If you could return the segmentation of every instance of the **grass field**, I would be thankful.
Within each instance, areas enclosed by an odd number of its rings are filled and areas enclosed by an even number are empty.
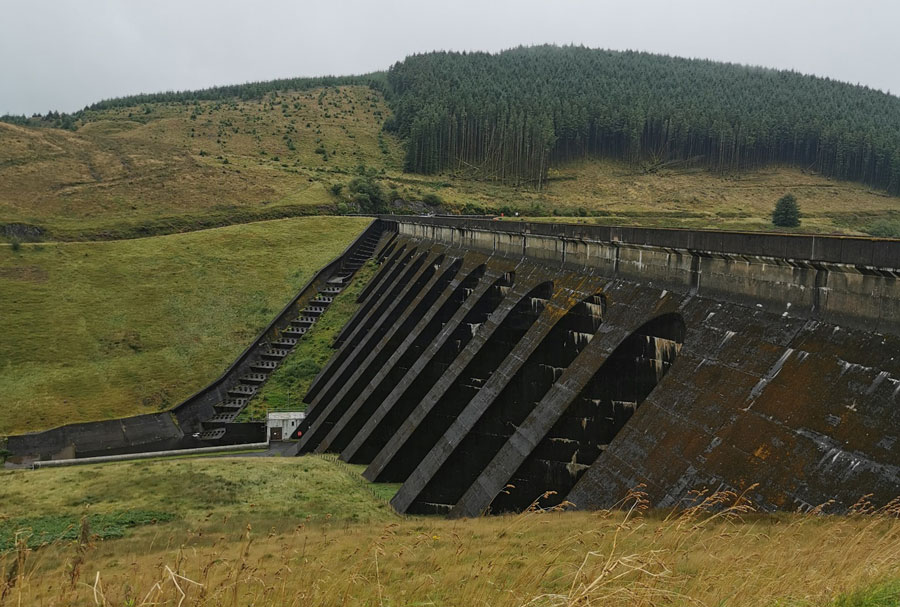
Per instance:
[[[801,227],[793,231],[825,233],[865,233],[883,225],[900,237],[900,198],[874,191],[860,184],[832,181],[794,169],[774,168],[732,175],[716,175],[704,170],[663,170],[651,173],[617,161],[596,160],[577,163],[551,172],[554,177],[542,193],[523,190],[512,196],[504,188],[479,185],[480,192],[464,183],[452,185],[457,195],[468,192],[474,202],[484,205],[503,201],[523,216],[544,217],[555,215],[554,220],[603,224],[731,230],[782,231],[771,224],[771,213],[775,203],[785,193],[793,193],[798,200],[802,215]]]
[[[350,197],[346,186],[341,194],[331,193],[332,185],[348,185],[361,165],[373,170],[386,194],[412,201],[436,195],[450,212],[517,212],[526,216],[585,215],[600,223],[720,229],[771,230],[770,214],[776,200],[789,191],[797,197],[804,216],[800,231],[858,233],[900,236],[900,199],[855,183],[832,181],[797,169],[777,168],[719,176],[702,170],[667,168],[656,170],[603,159],[577,162],[551,170],[549,186],[540,191],[459,178],[451,174],[427,176],[402,173],[403,144],[381,128],[390,111],[381,95],[366,88],[352,86],[273,95],[254,101],[153,104],[90,112],[76,132],[0,124],[0,225],[14,223],[40,227],[44,239],[91,240],[169,233],[288,216],[331,213]]]
[[[24,540],[19,549],[0,554],[0,605],[86,605],[481,605],[790,606],[889,607],[900,601],[900,525],[895,512],[869,516],[759,515],[736,496],[723,493],[680,513],[642,512],[637,494],[623,504],[626,511],[535,513],[464,520],[396,516],[383,502],[397,486],[368,486],[353,468],[316,455],[299,458],[229,458],[140,462],[0,473],[0,496],[7,530],[23,522],[34,526],[36,511],[47,519],[114,516],[132,510],[163,513],[170,519],[128,526],[119,540],[62,540],[39,549]]]
[[[167,409],[216,378],[320,267],[337,255],[369,224],[366,218],[307,217],[249,224],[168,236],[112,242],[0,245],[0,431],[0,435],[44,429],[72,422],[113,418]]]

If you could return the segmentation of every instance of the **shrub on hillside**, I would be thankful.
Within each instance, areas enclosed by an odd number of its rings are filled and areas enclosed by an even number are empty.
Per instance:
[[[360,209],[363,213],[385,213],[389,207],[385,196],[383,190],[376,180],[370,177],[357,177],[351,181],[348,188],[352,194],[352,200],[359,205]]]
[[[869,235],[882,238],[900,238],[900,219],[881,219],[869,225],[865,230]]]
[[[430,206],[440,206],[443,202],[442,198],[436,194],[430,193],[423,196],[422,201]]]
[[[782,227],[797,227],[800,223],[800,214],[796,199],[792,194],[786,194],[779,199],[776,204],[772,216],[772,221],[775,226]]]

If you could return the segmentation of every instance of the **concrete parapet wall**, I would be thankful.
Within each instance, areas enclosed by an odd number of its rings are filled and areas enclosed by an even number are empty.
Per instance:
[[[813,262],[832,263],[895,269],[900,261],[900,240],[836,236],[805,235],[625,227],[577,224],[500,221],[462,217],[421,217],[385,215],[380,218],[385,222],[400,227],[401,233],[437,241],[447,241],[440,234],[451,230],[468,231],[483,231],[523,236],[534,235],[561,239],[616,243],[724,254],[779,258]]]
[[[715,232],[511,222],[469,219],[385,217],[383,221],[402,235],[494,254],[593,270],[612,278],[626,278],[662,286],[678,292],[707,296],[795,315],[804,315],[859,327],[900,334],[900,245],[899,241],[843,237]]]

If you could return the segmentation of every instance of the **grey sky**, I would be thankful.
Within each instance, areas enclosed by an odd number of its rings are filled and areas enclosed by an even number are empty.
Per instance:
[[[797,70],[900,93],[900,34],[900,3],[889,0],[731,0],[594,0],[442,0],[322,0],[318,1],[260,0],[0,0],[0,114],[75,110],[100,99],[141,92],[187,89],[281,77],[360,73],[386,68],[409,54],[439,49],[495,51],[522,44],[573,43],[620,50],[632,49]]]

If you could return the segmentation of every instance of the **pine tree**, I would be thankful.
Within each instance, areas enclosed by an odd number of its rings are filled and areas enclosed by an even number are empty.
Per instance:
[[[900,140],[900,99],[879,91],[795,73],[632,52],[614,52],[574,46],[519,47],[498,54],[437,52],[411,56],[391,67],[385,78],[394,117],[385,127],[404,139],[408,149],[406,170],[423,173],[464,172],[473,178],[542,187],[548,166],[591,156],[619,158],[628,162],[661,166],[674,162],[725,172],[756,168],[777,163],[814,170],[826,176],[857,181],[900,195],[896,150]]]
[[[795,197],[791,194],[786,194],[777,201],[772,217],[773,225],[780,227],[797,227],[800,223],[800,218],[799,208]]]

